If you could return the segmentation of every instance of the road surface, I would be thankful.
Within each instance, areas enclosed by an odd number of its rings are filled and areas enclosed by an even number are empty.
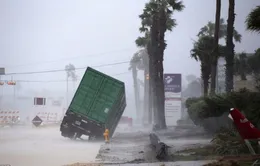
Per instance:
[[[95,161],[95,158],[99,150],[101,143],[96,142],[94,143],[78,141],[73,141],[65,138],[61,136],[59,131],[59,127],[34,128],[31,126],[26,126],[28,127],[0,128],[0,164],[9,164],[13,166],[58,166],[80,162],[90,162]]]

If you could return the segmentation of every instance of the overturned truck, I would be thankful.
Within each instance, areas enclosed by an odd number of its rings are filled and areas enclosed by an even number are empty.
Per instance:
[[[126,107],[125,86],[124,82],[118,80],[96,70],[90,67],[88,67],[70,104],[68,108],[60,126],[61,136],[73,139],[79,138],[83,135],[89,136],[89,139],[99,138],[103,137],[104,130],[109,129],[109,135],[111,138],[123,113]]]

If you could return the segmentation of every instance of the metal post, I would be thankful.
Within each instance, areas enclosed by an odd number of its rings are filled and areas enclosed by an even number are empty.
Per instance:
[[[16,85],[12,85],[14,86],[14,106],[16,103]]]
[[[66,94],[67,92],[66,97],[66,106],[68,110],[68,75],[67,77],[67,90]]]
[[[216,73],[216,81],[215,79],[216,83],[216,90],[215,88],[217,95],[219,92],[219,79],[218,81],[219,78],[219,74],[218,76],[219,72],[219,70],[218,72],[219,68],[218,64],[219,64],[217,59]]]

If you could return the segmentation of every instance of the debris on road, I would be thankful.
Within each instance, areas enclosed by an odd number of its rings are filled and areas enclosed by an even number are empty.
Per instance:
[[[152,132],[149,136],[150,140],[152,146],[155,151],[156,155],[156,158],[160,160],[165,159],[167,158],[168,154],[168,147],[165,143],[161,142],[157,135],[153,133]]]
[[[210,143],[210,139],[193,138],[183,137],[180,139],[173,139],[172,137],[177,135],[181,137],[181,134],[173,129],[168,129],[167,131],[152,133],[151,135],[151,129],[141,129],[139,130],[136,128],[128,132],[125,131],[123,132],[118,131],[111,139],[110,144],[103,144],[101,147],[97,156],[98,162],[102,163],[124,164],[129,164],[133,163],[137,164],[144,163],[157,163],[162,161],[166,162],[185,161],[192,161],[190,160],[183,160],[178,157],[174,158],[178,151],[188,148],[196,147],[208,144]],[[151,146],[152,143],[156,146]],[[184,135],[187,136],[186,131]],[[164,141],[161,143],[160,139]],[[157,144],[157,150],[155,149]],[[194,160],[199,160],[199,158]]]

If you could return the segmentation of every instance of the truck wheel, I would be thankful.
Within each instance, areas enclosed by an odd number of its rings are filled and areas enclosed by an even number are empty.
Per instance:
[[[77,133],[76,136],[76,138],[81,138],[82,134],[81,133]]]
[[[71,133],[70,136],[71,141],[72,140],[76,140],[77,138],[77,133]]]

